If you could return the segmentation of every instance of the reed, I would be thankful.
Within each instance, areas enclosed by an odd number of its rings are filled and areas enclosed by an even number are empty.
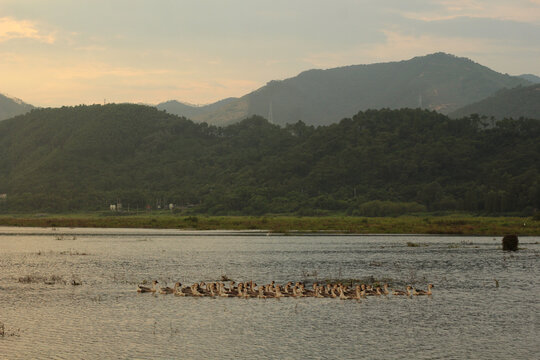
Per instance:
[[[16,329],[16,330],[5,328],[7,327],[3,324],[5,323],[0,322],[0,338],[11,337],[11,336],[20,337],[21,330],[20,329]]]
[[[267,215],[263,217],[245,216],[184,216],[168,213],[116,216],[102,216],[98,213],[88,213],[84,214],[46,215],[0,215],[0,225],[9,226],[48,227],[93,227],[116,228],[158,228],[198,230],[258,230],[270,233],[290,234],[307,233],[373,234],[445,234],[502,236],[510,233],[520,235],[540,236],[540,221],[531,218],[513,217],[480,217],[461,214],[440,216],[427,216],[376,217],[372,218],[345,216],[308,217],[290,216],[273,216]]]
[[[234,281],[225,274],[223,274],[222,276],[221,274],[220,280],[224,282],[227,281]]]
[[[426,247],[430,245],[426,243],[419,243],[411,242],[407,242],[407,247]]]
[[[19,283],[28,284],[43,283],[48,285],[52,285],[59,284],[65,285],[68,283],[62,276],[58,275],[45,276],[41,275],[24,275],[26,276],[19,277],[18,280]]]

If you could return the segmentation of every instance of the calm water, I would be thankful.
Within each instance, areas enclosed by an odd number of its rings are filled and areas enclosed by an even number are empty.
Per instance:
[[[5,337],[0,337],[0,358],[13,359],[53,358],[61,359],[142,358],[342,358],[537,359],[540,349],[539,284],[540,237],[520,238],[521,251],[511,254],[500,251],[500,238],[484,237],[344,236],[270,236],[229,232],[185,233],[174,231],[73,229],[28,229],[0,228],[0,321],[4,326]],[[358,302],[333,299],[271,299],[185,298],[168,295],[137,294],[135,290],[138,283],[155,279],[172,286],[178,279],[185,284],[203,280],[217,280],[224,274],[237,281],[253,279],[256,283],[323,280],[329,278],[389,278],[401,289],[406,282],[424,289],[429,281],[435,285],[433,297],[372,297]],[[421,243],[421,247],[408,247],[407,242]],[[83,283],[79,286],[70,285],[72,280]]]

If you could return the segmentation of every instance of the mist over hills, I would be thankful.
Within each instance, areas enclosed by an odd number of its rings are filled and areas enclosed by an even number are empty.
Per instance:
[[[437,111],[444,114],[462,114],[460,109],[494,95],[497,91],[540,82],[540,77],[532,74],[513,76],[498,73],[471,60],[443,53],[437,53],[397,62],[381,63],[366,65],[355,65],[323,70],[307,70],[290,79],[271,81],[261,88],[239,98],[227,98],[211,104],[200,106],[192,105],[173,100],[158,104],[156,108],[200,122],[222,126],[236,122],[253,115],[263,116],[276,124],[292,123],[301,120],[310,125],[322,125],[334,123],[361,110],[388,108],[394,109],[405,108],[422,108]],[[32,110],[33,106],[0,94],[0,121]],[[501,111],[500,114],[516,114],[515,110]],[[537,116],[530,112],[522,112],[525,116]]]
[[[295,77],[279,81],[271,81],[261,88],[238,99],[232,99],[221,105],[212,104],[212,110],[195,113],[160,104],[159,108],[175,114],[190,117],[195,121],[218,125],[230,124],[252,115],[259,115],[268,118],[272,123],[281,124],[292,123],[301,120],[310,125],[322,125],[334,123],[361,110],[388,108],[394,109],[419,107],[447,114],[473,102],[480,101],[501,89],[532,84],[527,79],[499,73],[470,60],[443,53],[436,53],[430,55],[417,57],[404,61],[363,65],[355,65],[325,70],[308,70]]]
[[[231,97],[218,101],[214,103],[200,106],[193,105],[184,103],[174,100],[167,101],[156,105],[156,108],[160,110],[164,110],[171,114],[182,116],[191,119],[197,119],[201,117],[201,116],[205,116],[228,104],[239,99],[236,98]]]
[[[0,122],[0,193],[7,193],[7,200],[0,202],[0,212],[29,211],[107,210],[109,204],[118,200],[142,209],[157,202],[195,206],[192,211],[209,214],[260,214],[269,213],[314,215],[335,212],[359,215],[388,215],[427,210],[462,210],[495,213],[531,211],[540,207],[540,121],[523,119],[499,121],[494,127],[485,129],[477,118],[451,119],[437,112],[417,109],[386,110],[368,110],[329,126],[313,127],[301,122],[281,127],[255,116],[224,128],[199,124],[146,106],[127,104],[110,104],[35,110],[27,114]]]
[[[32,105],[25,103],[21,100],[15,98],[11,98],[4,95],[0,94],[0,121],[19,115],[26,113],[34,108]]]
[[[540,77],[533,74],[523,74],[518,76],[520,77],[531,82],[532,83],[540,83]]]
[[[475,103],[468,105],[449,114],[449,117],[458,118],[474,114],[478,114],[483,115],[497,119],[512,118],[516,119],[521,117],[537,119],[540,119],[540,84],[536,84],[531,86],[500,90],[494,95]]]

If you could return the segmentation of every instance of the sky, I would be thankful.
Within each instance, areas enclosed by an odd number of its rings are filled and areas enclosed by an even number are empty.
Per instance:
[[[468,58],[499,72],[515,75],[526,73],[540,74],[540,0],[382,0],[101,0],[0,0],[0,93],[19,98],[36,106],[55,106],[116,102],[129,102],[153,104],[173,99],[193,104],[204,104],[228,97],[245,95],[270,81],[288,78],[309,69],[402,60],[441,51]]]

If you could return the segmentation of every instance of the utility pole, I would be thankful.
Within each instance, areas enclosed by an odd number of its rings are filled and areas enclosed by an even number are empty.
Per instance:
[[[273,112],[272,101],[270,101],[269,108],[269,113],[268,118],[269,122],[273,124],[274,123],[273,118]]]

